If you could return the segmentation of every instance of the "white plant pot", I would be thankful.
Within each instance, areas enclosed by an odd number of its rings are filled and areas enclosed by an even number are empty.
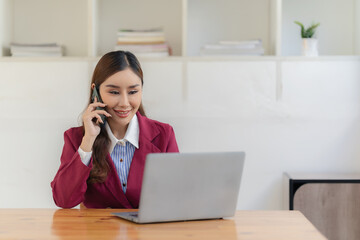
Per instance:
[[[302,38],[302,55],[305,56],[318,56],[318,40],[313,38]]]

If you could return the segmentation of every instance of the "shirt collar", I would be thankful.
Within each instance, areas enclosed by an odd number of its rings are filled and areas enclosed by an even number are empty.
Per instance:
[[[129,142],[138,149],[139,147],[139,125],[137,115],[136,117],[136,113],[133,118],[131,120],[129,124],[124,138],[120,140],[116,138],[112,132],[108,122],[105,123],[105,127],[107,132],[110,139],[109,153],[113,153],[112,152],[117,143],[121,143],[125,144],[127,141]]]

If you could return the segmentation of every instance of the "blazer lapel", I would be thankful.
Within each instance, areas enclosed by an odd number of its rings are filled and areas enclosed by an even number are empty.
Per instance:
[[[142,182],[146,156],[149,153],[157,153],[162,151],[158,147],[153,144],[153,139],[157,137],[160,133],[155,124],[149,121],[144,117],[137,113],[139,124],[139,149],[135,150],[134,154],[130,168],[128,178],[128,184],[126,194],[127,199],[134,208],[138,208],[139,204]]]
[[[126,197],[122,189],[120,179],[116,171],[116,169],[109,153],[107,155],[107,159],[109,166],[110,170],[109,168],[108,176],[104,184],[117,200],[126,208],[133,208],[132,206]]]

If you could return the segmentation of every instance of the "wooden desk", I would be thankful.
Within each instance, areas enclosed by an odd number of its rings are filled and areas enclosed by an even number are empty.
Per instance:
[[[97,210],[91,209],[62,209],[58,210],[54,209],[0,209],[0,239],[24,239],[28,240],[55,239],[126,239],[154,239],[158,240],[179,239],[223,239],[274,239],[278,240],[285,239],[299,240],[326,239],[320,233],[299,211],[237,211],[234,218],[218,220],[194,221],[167,223],[147,224],[141,225],[123,220],[111,215],[111,212],[120,212],[124,210],[104,209]]]

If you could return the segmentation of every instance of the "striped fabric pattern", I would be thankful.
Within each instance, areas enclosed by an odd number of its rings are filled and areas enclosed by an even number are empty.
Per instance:
[[[110,155],[114,163],[117,172],[121,182],[124,193],[126,193],[127,185],[127,180],[131,163],[135,150],[135,146],[133,146],[130,142],[126,141],[124,146],[119,142],[117,143],[112,152]]]

